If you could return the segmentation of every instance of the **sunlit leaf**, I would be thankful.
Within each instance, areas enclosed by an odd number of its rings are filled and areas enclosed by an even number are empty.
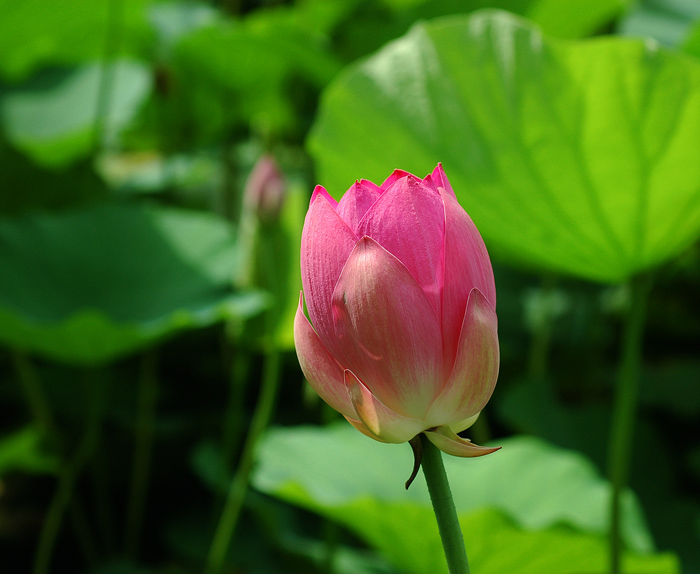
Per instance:
[[[688,53],[700,59],[700,18],[689,30],[688,34],[683,44],[683,50]]]
[[[518,437],[499,441],[504,448],[496,454],[471,460],[443,457],[455,502],[466,536],[467,549],[476,572],[542,573],[593,572],[602,570],[607,554],[606,540],[608,487],[585,458],[575,453],[554,447],[534,438]],[[411,468],[412,456],[407,445],[389,445],[372,442],[344,423],[326,428],[287,428],[272,430],[263,443],[253,483],[257,489],[339,521],[382,552],[401,570],[416,574],[446,572],[441,546],[424,479],[420,476],[407,492],[402,484]],[[625,499],[624,530],[627,544],[638,551],[649,550],[650,540],[633,497],[630,493]],[[677,565],[673,556],[641,555],[632,558],[639,572],[677,572]]]
[[[473,218],[492,252],[518,262],[606,282],[615,282],[659,264],[685,250],[700,233],[700,63],[638,40],[619,38],[565,41],[544,37],[529,24],[505,13],[488,11],[469,17],[451,17],[420,25],[361,64],[350,67],[325,91],[319,115],[309,140],[309,148],[317,160],[318,181],[338,198],[359,176],[381,182],[396,167],[424,176],[441,160],[462,205]]]
[[[207,326],[221,320],[246,317],[260,311],[264,300],[260,294],[233,292],[230,286],[235,263],[235,252],[231,231],[226,223],[209,215],[170,209],[105,205],[61,215],[38,215],[0,221],[0,342],[64,361],[79,363],[98,363],[132,352],[183,329]]]
[[[105,57],[109,48],[112,57],[127,54],[132,56],[146,51],[152,39],[152,32],[147,22],[146,8],[155,0],[59,0],[48,2],[44,0],[0,0],[0,78],[13,81],[23,80],[43,67],[54,65],[78,65],[91,60],[99,60]]]
[[[0,91],[0,121],[9,140],[39,163],[51,166],[60,166],[90,154],[101,142],[114,143],[120,131],[129,125],[150,93],[152,85],[151,73],[146,66],[132,62],[122,61],[106,67],[96,63],[88,64],[74,70],[53,70],[40,73],[30,81],[12,88],[8,87]]]

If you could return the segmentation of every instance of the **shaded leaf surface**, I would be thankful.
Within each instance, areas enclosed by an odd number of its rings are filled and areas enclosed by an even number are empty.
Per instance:
[[[0,290],[0,339],[6,344],[41,353],[63,361],[92,363],[108,360],[137,349],[171,333],[187,328],[206,326],[227,318],[248,316],[260,310],[263,300],[259,294],[234,293],[230,286],[235,260],[233,240],[228,225],[215,217],[181,210],[104,205],[63,215],[38,215],[0,221],[0,275],[4,278]]]

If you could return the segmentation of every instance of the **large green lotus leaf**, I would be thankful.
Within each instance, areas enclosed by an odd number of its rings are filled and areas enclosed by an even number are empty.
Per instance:
[[[605,564],[607,549],[605,540],[608,487],[585,458],[578,454],[551,446],[535,438],[517,437],[500,441],[504,449],[493,455],[471,460],[443,457],[474,570],[481,572],[541,573],[600,572]],[[257,489],[336,520],[380,550],[402,571],[418,574],[446,572],[441,545],[424,479],[421,474],[407,492],[402,485],[412,465],[412,456],[407,445],[386,445],[369,440],[346,424],[323,428],[300,427],[271,430],[263,442],[253,483]],[[643,553],[651,549],[651,541],[633,496],[628,492],[624,505],[624,535],[628,546],[640,554],[629,556],[636,572],[677,572],[675,558]]]
[[[138,350],[180,330],[210,325],[220,320],[247,317],[259,311],[265,303],[261,294],[233,292],[230,286],[236,260],[232,233],[226,223],[210,215],[173,209],[103,205],[61,215],[39,215],[0,220],[0,333],[0,341],[8,345],[71,363],[99,363]]]
[[[115,140],[121,130],[129,125],[151,92],[152,80],[150,70],[144,65],[127,61],[121,61],[105,67],[98,63],[92,63],[73,70],[51,70],[40,73],[30,81],[18,86],[0,91],[0,120],[7,138],[18,148],[22,150],[39,163],[50,166],[60,166],[90,154],[95,149],[95,127],[98,120],[98,113],[104,114],[101,136],[108,142]],[[101,91],[104,85],[108,91],[104,96],[106,105],[100,110]]]
[[[651,37],[668,46],[678,46],[687,35],[692,23],[700,18],[700,3],[696,0],[638,0],[621,21],[619,27],[620,32],[627,35]]]
[[[700,62],[638,40],[614,37],[571,42],[545,37],[525,21],[503,12],[487,11],[468,17],[451,17],[419,25],[363,63],[349,67],[324,93],[319,114],[309,139],[309,148],[317,161],[319,181],[337,198],[359,177],[380,182],[396,167],[424,176],[441,160],[462,205],[470,213],[492,252],[522,263],[606,282],[617,282],[669,259],[691,244],[700,233]]]
[[[134,55],[144,53],[152,40],[152,31],[148,25],[146,10],[153,0],[27,0],[0,0],[0,78],[13,81],[22,81],[41,68],[53,65],[76,65],[92,60],[98,60],[104,57],[108,48],[108,34],[112,34],[108,49],[115,51],[111,55],[124,54]]]

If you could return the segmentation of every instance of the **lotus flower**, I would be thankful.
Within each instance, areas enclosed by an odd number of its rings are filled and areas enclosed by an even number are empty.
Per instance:
[[[495,285],[488,253],[474,224],[459,203],[441,165],[423,180],[398,169],[380,186],[366,180],[357,181],[337,203],[322,186],[315,187],[303,229],[301,249],[302,292],[295,321],[295,340],[298,357],[304,374],[315,391],[354,426],[369,437],[388,443],[404,443],[423,433],[443,452],[462,457],[481,456],[497,449],[477,446],[455,434],[471,426],[490,398],[496,382],[499,365]],[[303,312],[304,297],[310,321]]]

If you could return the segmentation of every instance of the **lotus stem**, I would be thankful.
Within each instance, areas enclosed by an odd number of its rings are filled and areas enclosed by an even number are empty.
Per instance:
[[[631,291],[631,303],[624,326],[621,354],[619,362],[616,383],[609,451],[609,477],[612,487],[610,506],[610,574],[620,574],[621,570],[622,543],[621,536],[621,496],[627,485],[637,410],[638,390],[643,338],[648,296],[651,285],[648,277],[638,277],[630,283]]]
[[[157,356],[155,350],[150,350],[143,354],[137,404],[137,416],[134,440],[135,444],[130,497],[127,509],[125,544],[127,556],[134,559],[138,553],[150,472],[158,390],[157,365]]]
[[[267,352],[264,360],[261,392],[252,419],[251,424],[235,474],[231,482],[226,500],[210,549],[205,570],[205,574],[219,574],[225,561],[244,501],[255,457],[255,451],[260,438],[267,428],[271,418],[275,404],[280,375],[280,356],[278,350],[274,349]]]
[[[440,450],[429,441],[423,433],[419,436],[422,442],[422,468],[427,483],[441,538],[450,574],[469,574],[470,571],[462,533],[442,459]]]

